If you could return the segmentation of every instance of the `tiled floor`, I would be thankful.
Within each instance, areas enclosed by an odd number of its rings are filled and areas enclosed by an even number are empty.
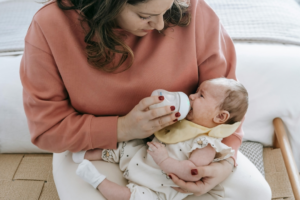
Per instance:
[[[52,174],[52,154],[0,154],[0,200],[59,200]],[[294,200],[291,187],[283,161],[280,149],[264,148],[264,155],[265,177],[271,187],[272,191],[273,200]]]
[[[52,154],[0,154],[0,199],[7,200],[59,200],[59,198],[55,186],[52,173]]]

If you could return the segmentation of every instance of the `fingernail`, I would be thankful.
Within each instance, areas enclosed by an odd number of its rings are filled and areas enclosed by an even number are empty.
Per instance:
[[[173,111],[175,110],[175,106],[171,106],[170,108],[172,112]]]
[[[164,100],[164,96],[159,96],[159,100],[162,100],[160,101]]]
[[[175,119],[175,120],[172,121],[174,122],[179,121],[177,120],[179,119]]]
[[[172,176],[170,175],[168,175],[171,180],[172,178]]]
[[[196,169],[192,169],[191,171],[191,175],[197,175],[198,174],[198,170]]]
[[[181,115],[178,111],[175,115],[176,117],[180,117]]]

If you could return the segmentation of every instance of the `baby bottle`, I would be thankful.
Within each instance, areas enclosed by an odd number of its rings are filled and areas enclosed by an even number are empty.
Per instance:
[[[164,100],[160,103],[152,105],[148,108],[152,109],[165,106],[175,106],[175,110],[172,112],[174,113],[178,112],[182,115],[177,119],[180,120],[181,120],[185,118],[189,112],[191,108],[189,99],[187,95],[185,93],[181,92],[169,92],[165,90],[161,89],[157,89],[159,90],[154,90],[151,95],[152,96],[164,96]]]

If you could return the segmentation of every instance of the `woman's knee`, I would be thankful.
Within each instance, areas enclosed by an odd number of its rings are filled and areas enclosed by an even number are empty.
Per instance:
[[[272,195],[271,194],[271,190],[269,185],[266,180],[253,164],[243,155],[238,151],[238,165],[235,170],[221,185],[224,187],[226,199],[232,199],[236,200],[240,199],[247,200],[270,200]]]
[[[260,183],[258,184],[252,184],[250,190],[251,191],[255,194],[250,195],[249,199],[264,200],[271,200],[272,196],[271,188],[267,182],[268,181],[260,181]]]
[[[235,181],[225,181],[221,184],[224,188],[225,199],[238,200],[242,199],[245,200],[271,200],[271,196],[272,196],[270,187],[266,180],[265,180],[263,176],[259,177],[255,177],[255,174],[254,177],[240,177],[240,179],[235,179]]]
[[[245,199],[253,200],[251,199],[259,200],[271,200],[272,195],[270,186],[263,176],[261,176],[261,178],[252,179],[248,180],[248,184],[245,185],[246,188],[244,190],[246,198]]]

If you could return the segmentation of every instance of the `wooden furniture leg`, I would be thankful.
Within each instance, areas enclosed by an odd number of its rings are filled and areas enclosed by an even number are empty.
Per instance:
[[[276,118],[273,120],[273,124],[275,129],[275,136],[274,147],[279,147],[281,150],[285,164],[292,187],[293,192],[294,194],[295,200],[300,200],[300,179],[299,174],[293,155],[289,141],[283,122],[280,118]]]

